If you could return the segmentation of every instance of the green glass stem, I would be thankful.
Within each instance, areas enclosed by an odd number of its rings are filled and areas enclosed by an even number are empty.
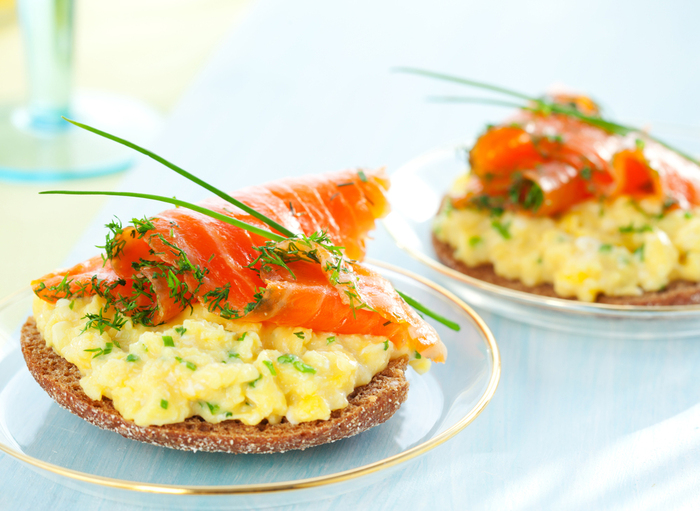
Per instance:
[[[29,81],[29,93],[26,112],[25,127],[33,130],[53,132],[69,129],[61,117],[70,115],[70,110],[72,87],[73,37],[74,0],[18,0],[18,11],[23,34]]]

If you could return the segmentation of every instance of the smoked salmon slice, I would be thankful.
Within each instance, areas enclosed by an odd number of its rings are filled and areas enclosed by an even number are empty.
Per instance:
[[[565,211],[574,205],[593,198],[603,200],[625,195],[636,198],[654,197],[676,207],[686,208],[700,204],[700,166],[641,133],[615,134],[571,115],[523,109],[502,125],[490,128],[476,141],[469,154],[472,178],[466,191],[453,197],[454,207],[462,207],[470,202],[477,205],[485,203],[485,196],[492,205],[495,198],[499,208],[518,210],[534,216],[551,216]],[[561,95],[551,98],[556,102],[574,107],[586,115],[598,115],[596,104],[586,97]]]
[[[104,296],[119,312],[147,325],[163,324],[196,302],[227,319],[237,318],[339,333],[383,335],[398,347],[408,344],[411,349],[437,361],[445,361],[445,349],[436,333],[396,292],[386,279],[355,262],[364,258],[366,240],[376,221],[390,211],[386,195],[390,183],[382,171],[347,170],[323,175],[288,179],[240,190],[232,196],[301,236],[291,241],[272,243],[261,236],[185,208],[170,209],[125,228],[114,228],[115,236],[107,242],[107,259],[93,258],[68,270],[52,273],[32,283],[35,294],[47,301],[96,294]],[[200,204],[206,208],[265,229],[265,224],[222,199],[210,198]],[[289,242],[300,246],[292,248],[289,260]],[[330,245],[317,242],[326,238]]]

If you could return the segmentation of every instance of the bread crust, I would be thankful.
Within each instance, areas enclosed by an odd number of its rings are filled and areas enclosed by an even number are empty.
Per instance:
[[[497,275],[492,264],[487,264],[471,267],[456,259],[454,255],[455,249],[448,244],[439,240],[433,232],[432,241],[437,257],[442,263],[451,268],[474,278],[503,287],[537,295],[577,301],[572,297],[562,297],[556,294],[554,287],[550,284],[542,284],[535,286],[528,286],[517,280],[513,280]],[[692,305],[700,303],[700,283],[680,280],[672,282],[661,291],[646,292],[638,296],[613,296],[599,295],[595,301],[598,303],[621,305],[650,306]]]
[[[293,425],[285,421],[274,425],[263,422],[253,427],[231,419],[214,425],[198,417],[191,417],[180,423],[160,426],[139,426],[123,418],[107,398],[95,402],[85,394],[79,383],[81,376],[76,366],[64,359],[46,344],[36,327],[34,318],[30,317],[21,330],[21,347],[29,371],[40,385],[58,404],[96,426],[116,432],[127,438],[181,450],[239,453],[271,453],[312,447],[355,435],[388,420],[406,399],[409,385],[404,374],[408,361],[407,356],[392,360],[386,369],[376,375],[367,385],[356,388],[348,398],[349,406],[333,411],[329,420],[319,420]]]

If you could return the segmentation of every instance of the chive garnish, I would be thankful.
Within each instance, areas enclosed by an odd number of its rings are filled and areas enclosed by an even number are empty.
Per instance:
[[[205,403],[209,410],[212,415],[216,414],[219,410],[219,405],[208,403],[210,402],[205,402]]]
[[[613,248],[612,244],[602,244],[599,248],[599,252],[604,253],[608,253],[612,251],[614,249]]]
[[[641,129],[606,120],[600,117],[590,116],[583,113],[571,106],[558,104],[541,98],[530,96],[514,90],[483,82],[416,68],[401,67],[395,69],[395,71],[428,77],[486,90],[527,101],[530,104],[525,104],[489,98],[473,97],[440,97],[431,99],[440,101],[490,104],[521,109],[536,112],[561,114],[576,118],[584,122],[613,134],[624,135],[635,132],[643,133]],[[655,137],[645,133],[647,137],[695,164],[700,166],[700,161],[688,154]]]
[[[186,330],[187,329],[183,326],[177,326],[176,328],[175,326],[175,331],[181,336],[185,334]]]
[[[239,358],[240,360],[240,355],[237,353],[233,353],[231,352],[228,354],[229,358]]]
[[[357,172],[359,177],[362,182],[367,182],[368,180],[363,170],[360,170]]]
[[[305,335],[303,331],[298,331],[300,332],[294,332],[293,334],[297,337],[301,339],[305,339]]]
[[[287,239],[283,236],[272,232],[211,210],[188,202],[168,197],[158,195],[129,192],[89,191],[52,190],[39,192],[41,194],[81,195],[96,196],[116,196],[140,198],[163,202],[186,208],[253,233],[274,241],[282,241]]]
[[[327,337],[327,345],[329,345],[336,341],[336,336],[332,335],[334,336],[331,336]]]
[[[62,117],[67,121],[76,126],[129,147],[155,160],[191,181],[208,190],[228,202],[236,206],[286,236],[294,236],[294,233],[285,227],[231,196],[163,158],[148,150],[119,137],[110,134],[93,127]]]
[[[237,341],[243,341],[246,337],[248,333],[247,331],[238,337]]]
[[[384,351],[387,351],[388,350],[389,340],[385,340],[383,343],[384,347]]]
[[[166,409],[168,409],[168,405],[169,405],[168,401],[164,399],[161,399],[160,404],[161,408]]]
[[[262,374],[258,374],[260,375],[254,380],[249,382],[249,386],[251,387],[255,387],[256,383],[263,378],[263,376]]]
[[[163,343],[165,347],[172,347],[176,346],[174,344],[173,338],[170,336],[165,335],[161,338],[163,339]]]
[[[439,322],[454,331],[460,331],[461,329],[460,325],[439,315],[433,311],[424,306],[420,303],[414,299],[404,293],[400,291],[396,290],[399,295],[408,304],[417,310],[423,313]]]
[[[421,359],[422,357],[422,356],[416,349],[415,354],[415,359]]]
[[[140,359],[137,355],[133,354],[129,354],[126,358],[126,361],[129,362],[136,362],[140,360]]]
[[[187,368],[193,371],[197,369],[197,366],[193,363],[189,361],[186,361],[185,364]]]
[[[469,243],[470,247],[475,247],[483,241],[481,237],[479,236],[472,236],[471,238],[470,236]]]

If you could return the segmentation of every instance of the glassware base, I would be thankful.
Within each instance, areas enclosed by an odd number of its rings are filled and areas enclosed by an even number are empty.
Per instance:
[[[0,105],[0,179],[19,181],[51,181],[102,175],[125,170],[132,164],[137,153],[117,143],[66,123],[58,129],[38,129],[31,126],[30,116],[20,105]],[[154,110],[140,101],[111,94],[94,92],[80,92],[74,96],[70,115],[73,119],[126,139],[140,145],[150,145],[161,126],[162,122],[160,115]]]

